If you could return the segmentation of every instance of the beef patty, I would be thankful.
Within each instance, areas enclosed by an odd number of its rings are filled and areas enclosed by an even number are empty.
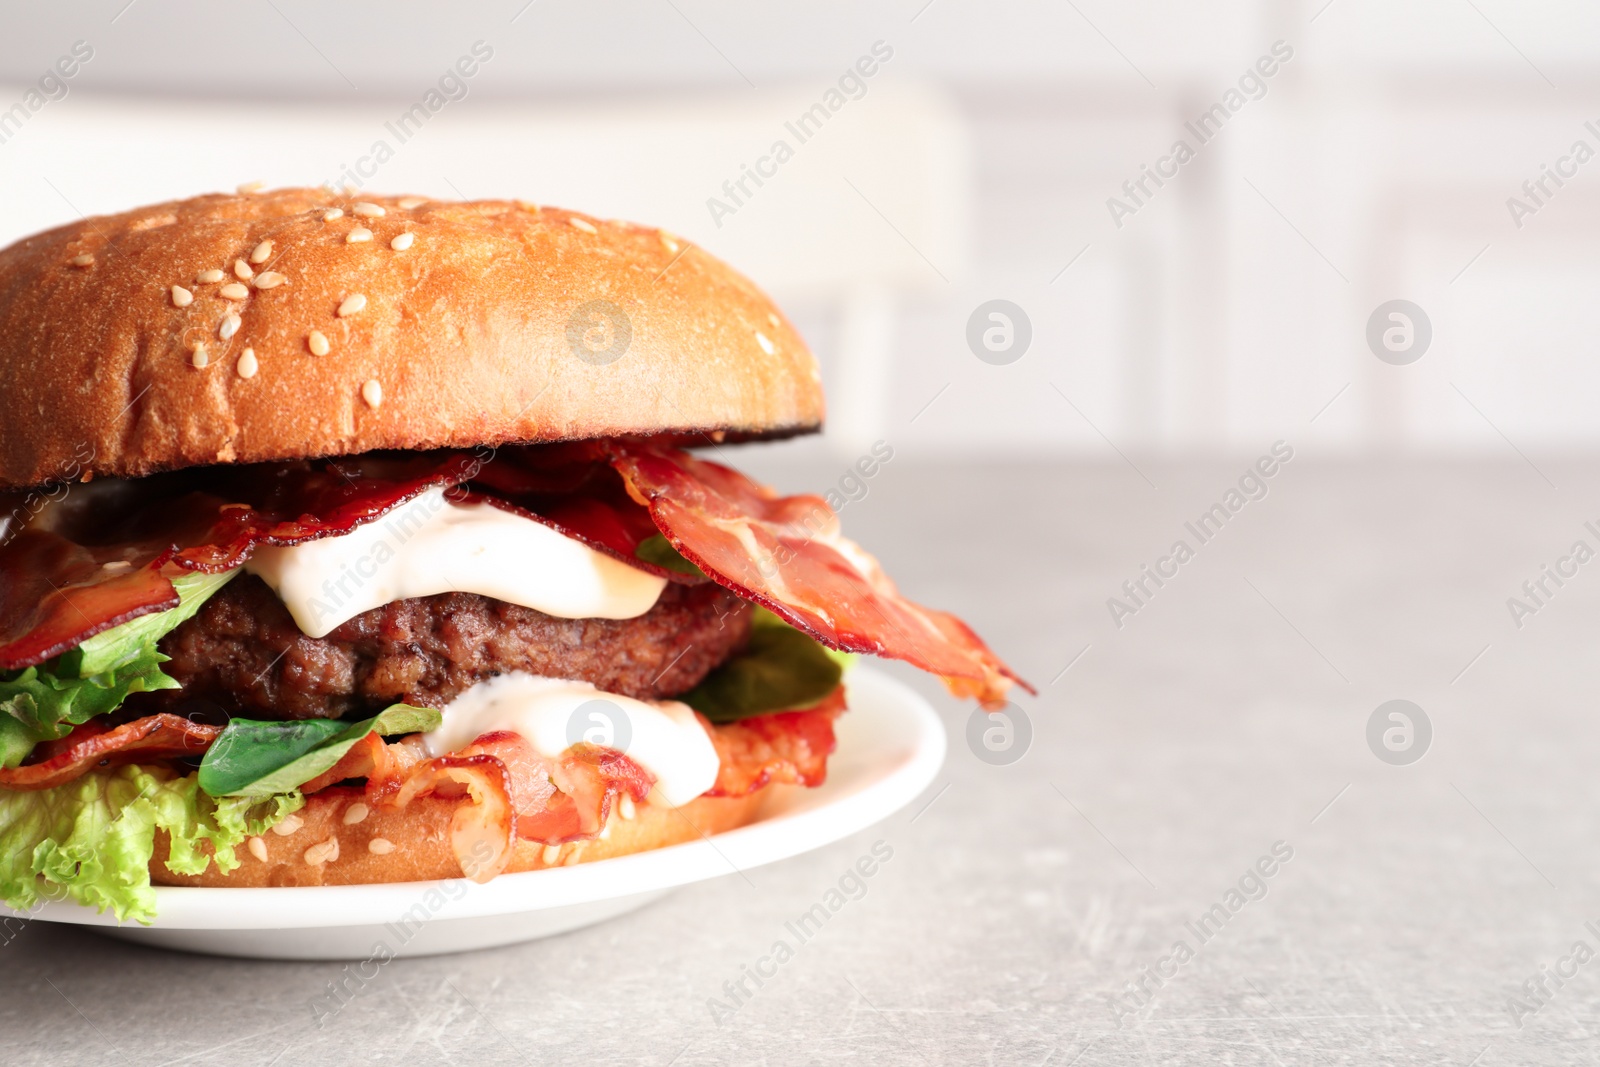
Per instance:
[[[564,619],[476,594],[452,593],[397,601],[352,618],[320,640],[304,636],[277,595],[255,575],[240,575],[204,604],[198,613],[160,641],[158,649],[172,659],[162,668],[184,687],[129,698],[141,714],[200,701],[214,702],[229,714],[252,718],[293,720],[373,713],[397,701],[439,708],[476,681],[513,670],[592,683],[601,690],[643,699],[661,699],[686,692],[746,641],[750,626],[750,605],[717,585],[668,585],[652,610],[634,620]]]

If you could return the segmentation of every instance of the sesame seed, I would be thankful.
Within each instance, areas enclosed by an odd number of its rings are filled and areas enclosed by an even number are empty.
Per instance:
[[[663,231],[658,234],[661,242],[668,252],[675,254],[680,250],[680,246],[673,236]]]
[[[87,267],[94,264],[96,258],[91,254],[85,253],[72,257],[71,264],[76,267]]]
[[[331,837],[307,849],[302,857],[307,865],[318,866],[324,863],[337,860],[339,856],[339,843],[337,837]]]
[[[192,346],[190,362],[196,369],[203,369],[207,367],[209,363],[209,356],[206,348],[203,342],[197,342]]]
[[[265,183],[261,181],[251,181],[237,186],[236,191],[241,195],[249,195],[260,191],[265,187]]]
[[[781,325],[781,321],[775,312],[769,312],[767,316],[769,322],[772,327],[777,328]]]
[[[173,305],[180,308],[189,306],[193,300],[193,293],[189,290],[181,286],[175,285],[171,287],[171,298]]]
[[[568,222],[575,228],[589,234],[597,234],[598,230],[595,226],[582,218],[574,217],[569,217]]]
[[[286,281],[286,277],[281,272],[267,271],[258,275],[254,281],[255,288],[264,290],[275,288],[281,285]]]
[[[328,222],[334,221],[342,217],[344,213],[342,209],[336,207],[326,211],[323,216],[323,221]]]
[[[132,563],[127,561],[111,561],[101,565],[101,570],[110,573],[122,573],[132,569]]]
[[[563,863],[564,866],[570,866],[576,864],[581,859],[582,842],[576,842],[568,853]]]
[[[291,814],[271,828],[272,832],[280,836],[290,836],[303,826],[303,820],[299,815]]]
[[[327,355],[330,350],[329,340],[320,330],[311,330],[307,339],[308,346],[312,354],[319,356]]]
[[[249,289],[240,282],[232,282],[219,288],[218,295],[228,300],[246,300],[249,295]]]
[[[264,862],[268,861],[268,853],[265,841],[260,836],[253,836],[247,839],[247,848],[251,855],[259,861]]]
[[[273,249],[273,242],[270,240],[263,240],[254,249],[249,257],[252,264],[259,264],[264,262],[271,256]]]
[[[383,217],[386,213],[386,209],[379,205],[368,202],[358,202],[353,204],[351,210],[354,215],[362,217]]]
[[[545,847],[542,852],[542,860],[546,866],[552,866],[556,864],[560,857],[562,849],[560,844],[550,844]]]
[[[225,276],[223,271],[216,269],[210,269],[200,272],[197,276],[196,281],[205,284],[220,282]]]
[[[389,839],[378,837],[370,840],[367,847],[369,852],[376,855],[386,855],[395,851],[395,845]]]
[[[346,825],[358,824],[366,819],[370,809],[365,803],[358,802],[349,806],[344,813],[342,821]]]
[[[364,227],[356,227],[347,234],[346,243],[359,243],[368,242],[373,239],[373,235],[371,231]]]
[[[756,340],[764,352],[769,355],[775,353],[775,347],[772,341],[765,336],[762,332],[758,331],[755,334]]]
[[[250,265],[242,259],[236,259],[233,266],[233,272],[235,276],[241,280],[248,280],[253,277],[254,272]]]
[[[356,293],[347,297],[336,310],[339,317],[346,317],[357,314],[364,310],[367,305],[367,299],[364,294]]]
[[[539,204],[523,200],[519,200],[515,202],[522,209],[528,212],[536,214],[540,213],[541,209]]]
[[[149,216],[136,220],[130,224],[130,228],[136,232],[167,226],[176,222],[176,216],[171,214],[165,214],[154,216]]]
[[[259,368],[259,362],[252,348],[246,348],[240,356],[236,365],[236,372],[240,378],[248,380],[255,376]]]
[[[241,323],[241,319],[237,314],[229,313],[222,320],[219,327],[219,337],[223,340],[228,340],[236,333]]]
[[[393,250],[402,251],[409,249],[414,242],[415,237],[414,233],[407,231],[397,235],[390,241],[390,246]]]
[[[368,379],[361,388],[362,397],[369,407],[375,409],[379,408],[383,400],[383,390],[380,382],[375,379]]]
[[[618,810],[623,819],[630,820],[634,818],[636,813],[635,803],[632,797],[623,793],[620,797]]]
[[[425,197],[407,197],[396,202],[400,208],[406,210],[412,210],[421,205],[427,202]]]

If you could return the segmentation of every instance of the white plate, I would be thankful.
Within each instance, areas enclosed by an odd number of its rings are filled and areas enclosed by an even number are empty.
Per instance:
[[[34,919],[91,926],[113,936],[153,946],[219,955],[284,959],[356,959],[437,954],[504,945],[560,933],[616,916],[658,898],[670,889],[784,859],[847,837],[889,816],[920,794],[935,777],[945,756],[945,730],[930,705],[908,687],[867,667],[855,667],[848,676],[849,712],[837,721],[838,750],[830,760],[826,784],[816,789],[779,786],[760,822],[694,842],[575,866],[503,875],[481,886],[462,879],[377,885],[256,889],[157,887],[157,918],[152,926],[126,924],[73,903],[48,903],[31,913]]]

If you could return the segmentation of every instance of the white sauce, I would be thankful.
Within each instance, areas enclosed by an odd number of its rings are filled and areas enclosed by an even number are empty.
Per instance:
[[[480,594],[563,618],[633,618],[645,614],[656,602],[667,581],[612,558],[535,521],[487,504],[456,505],[447,501],[439,487],[348,533],[287,547],[258,547],[243,567],[269,584],[284,602],[300,629],[310,637],[322,637],[352,617],[394,601],[454,591]]]
[[[676,701],[647,702],[600,691],[588,683],[533,676],[524,672],[511,672],[471,686],[445,708],[440,729],[422,735],[429,752],[435,757],[459,750],[486,733],[502,729],[522,735],[542,756],[557,757],[574,742],[585,740],[621,751],[657,778],[656,792],[668,805],[681,806],[713,786],[719,770],[719,757],[708,735],[688,706]]]

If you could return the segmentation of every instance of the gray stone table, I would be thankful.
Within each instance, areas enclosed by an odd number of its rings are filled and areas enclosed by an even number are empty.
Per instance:
[[[1280,469],[1203,544],[1186,526],[1227,496],[1249,464],[928,466],[891,462],[843,512],[847,529],[882,556],[909,595],[962,613],[1041,690],[1021,703],[1034,726],[1031,748],[1012,765],[981,763],[964,741],[968,710],[910,671],[890,668],[936,700],[953,740],[944,774],[911,808],[853,839],[777,865],[691,887],[612,923],[505,950],[391,963],[340,1016],[318,1029],[309,1006],[340,965],[236,961],[169,954],[35,922],[0,951],[0,1063],[27,1064],[773,1064],[1428,1064],[1595,1064],[1600,967],[1573,945],[1600,950],[1596,851],[1600,561],[1560,563],[1579,539],[1600,550],[1600,466],[1553,462],[1457,465],[1380,461],[1338,466],[1301,456]],[[708,1003],[879,839],[894,850],[861,899],[852,902],[729,1019],[715,1020]],[[1432,726],[1425,756],[1405,766],[1382,761],[1368,741],[1368,719],[1390,699],[1412,700]],[[1172,574],[1115,620],[1107,602],[1184,539],[1194,551]],[[800,469],[764,453],[753,463],[788,489],[830,485],[843,464]],[[1577,571],[1517,614],[1507,602],[1548,566]],[[1383,722],[1403,758],[1423,744],[1415,715],[1408,750],[1401,720]]]

